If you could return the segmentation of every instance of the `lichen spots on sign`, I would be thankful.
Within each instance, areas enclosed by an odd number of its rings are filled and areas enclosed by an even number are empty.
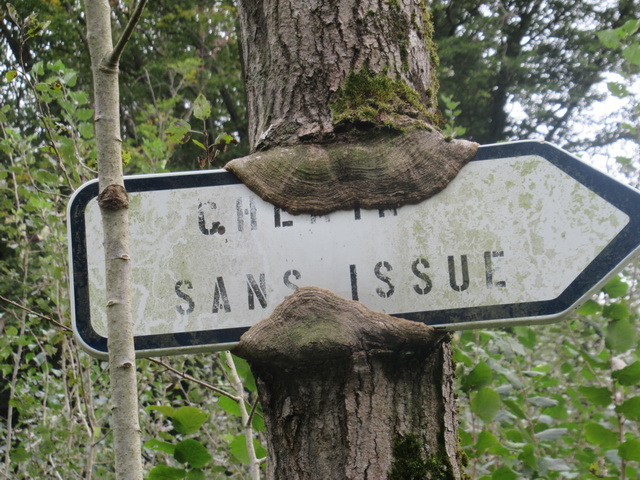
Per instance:
[[[532,193],[521,193],[519,197],[519,206],[520,208],[531,209],[534,197]]]

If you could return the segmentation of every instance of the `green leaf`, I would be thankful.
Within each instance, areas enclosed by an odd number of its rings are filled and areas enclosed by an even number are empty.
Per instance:
[[[619,445],[618,452],[619,456],[624,459],[629,461],[633,461],[640,462],[640,440],[634,439],[629,440]]]
[[[194,139],[191,139],[192,142],[203,150],[206,151],[206,149],[205,145],[198,141]]]
[[[17,75],[17,71],[15,70],[10,70],[5,73],[5,77],[8,82],[11,82]]]
[[[626,37],[635,33],[640,29],[640,19],[633,19],[627,21],[623,26],[617,29],[620,32]]]
[[[587,300],[577,311],[580,315],[587,316],[595,314],[600,311],[602,307],[596,302],[592,300]]]
[[[571,470],[571,468],[564,459],[547,457],[543,457],[545,458],[540,459],[538,466],[543,474],[546,474],[547,471],[567,471]]]
[[[149,439],[143,446],[150,449],[164,452],[173,455],[175,450],[175,445],[171,443],[166,442],[155,439]]]
[[[604,387],[581,386],[577,389],[581,392],[580,393],[586,397],[589,402],[597,406],[604,407],[608,406],[612,401],[612,393],[608,388]]]
[[[43,62],[39,61],[41,62],[36,62],[33,66],[31,70],[32,75],[40,76],[44,75],[44,66]]]
[[[191,129],[190,125],[186,121],[179,119],[173,119],[170,125],[165,132],[170,142],[183,143],[186,141],[185,136],[189,133]]]
[[[176,444],[174,456],[179,463],[187,463],[194,468],[200,468],[205,466],[212,459],[211,455],[202,443],[193,439],[186,439]]]
[[[239,462],[245,464],[249,464],[250,462],[249,456],[246,444],[246,439],[245,435],[240,435],[235,437],[229,445],[229,451],[232,456]]]
[[[619,275],[614,277],[603,287],[603,291],[611,298],[618,298],[623,297],[628,293],[629,285],[621,279]]]
[[[471,401],[471,411],[474,413],[486,423],[488,423],[493,419],[500,409],[500,396],[496,391],[488,387],[485,387],[478,391]]]
[[[184,434],[188,434],[196,432],[209,418],[209,413],[195,407],[189,406],[184,406],[175,411],[173,418],[173,425],[177,432]]]
[[[534,436],[539,441],[555,441],[561,438],[568,432],[568,428],[551,428],[536,433]]]
[[[90,120],[93,116],[94,111],[93,109],[85,108],[81,108],[76,111],[76,117],[81,121],[86,121]]]
[[[636,339],[636,331],[627,318],[620,320],[614,320],[608,323],[605,340],[607,347],[617,353],[624,352],[630,349],[635,345]]]
[[[611,29],[599,31],[598,30],[597,35],[600,41],[605,47],[610,48],[617,48],[621,46],[620,39],[620,35],[616,31]]]
[[[250,462],[248,451],[246,445],[246,439],[245,435],[238,435],[233,439],[229,445],[229,453],[239,462],[245,464],[251,463]],[[259,441],[254,439],[253,443],[255,452],[258,459],[266,457],[267,452],[262,446]]]
[[[256,431],[261,432],[265,432],[265,428],[264,419],[262,414],[258,412],[258,408],[252,417],[252,426]]]
[[[217,404],[226,412],[237,417],[241,417],[241,411],[238,402],[228,397],[224,396],[219,396]]]
[[[93,138],[94,134],[94,128],[93,123],[87,122],[82,122],[78,125],[78,129],[81,135],[84,139],[89,139]]]
[[[234,137],[231,135],[224,132],[217,136],[214,142],[215,145],[219,145],[221,144],[228,145],[236,142]]]
[[[517,402],[511,399],[504,399],[503,402],[509,411],[517,417],[521,419],[527,419],[527,415],[521,407]]]
[[[13,462],[19,463],[23,462],[27,460],[31,457],[31,455],[24,447],[20,446],[17,447],[13,449],[12,448],[10,455]]]
[[[146,407],[147,412],[148,411],[156,411],[162,414],[167,417],[172,418],[176,410],[172,407],[167,405],[151,405]]]
[[[478,454],[482,454],[487,451],[492,454],[499,455],[507,455],[510,453],[509,450],[504,447],[492,433],[484,429],[478,436],[478,440],[475,446]]]
[[[188,480],[206,480],[206,478],[205,473],[201,470],[195,469],[189,471],[186,478]]]
[[[640,43],[635,43],[623,49],[622,56],[633,65],[640,65]]]
[[[607,87],[611,94],[618,98],[624,98],[629,95],[629,91],[625,85],[618,82],[608,82]]]
[[[473,390],[477,390],[489,384],[492,379],[492,373],[491,369],[487,363],[481,360],[469,373],[461,378],[461,386],[464,392],[468,392]]]
[[[510,468],[504,465],[496,470],[492,473],[491,480],[515,480],[520,477],[515,473]]]
[[[18,26],[21,24],[20,20],[18,16],[17,11],[14,6],[10,3],[7,3],[6,6],[8,14],[12,21]]]
[[[200,120],[206,120],[211,114],[211,104],[201,92],[194,102],[194,108],[193,113],[196,118]]]
[[[597,445],[605,449],[611,449],[616,447],[618,443],[618,436],[617,432],[612,431],[599,424],[592,422],[585,424],[584,431],[585,437],[588,442],[594,445]]]
[[[640,361],[635,361],[635,362],[623,368],[612,373],[612,377],[618,381],[622,385],[628,386],[635,385],[640,383]]]
[[[246,389],[252,392],[256,392],[257,389],[253,375],[249,365],[247,361],[239,357],[232,355],[233,360],[236,370],[238,374],[244,381],[244,385]],[[216,137],[216,143],[219,143],[218,139],[223,135],[229,136],[231,140],[225,142],[228,144],[235,139],[230,135],[223,134]]]
[[[604,306],[603,311],[603,316],[610,319],[615,320],[621,320],[627,318],[629,315],[629,311],[626,305],[622,303],[612,303],[612,304]]]
[[[537,335],[534,329],[527,327],[515,327],[515,330],[518,336],[518,341],[524,346],[529,349],[535,348],[537,340]]]
[[[558,403],[557,400],[546,397],[539,396],[529,397],[528,401],[535,406],[541,408],[555,407]]]
[[[518,457],[525,465],[532,469],[537,468],[537,460],[534,447],[530,444],[528,444],[523,447],[521,454]]]
[[[640,421],[640,396],[636,396],[626,400],[623,404],[616,406],[616,411],[623,414],[626,418],[631,420]]]
[[[187,471],[183,469],[180,469],[163,465],[158,465],[149,472],[148,480],[177,480],[182,479],[186,477]]]

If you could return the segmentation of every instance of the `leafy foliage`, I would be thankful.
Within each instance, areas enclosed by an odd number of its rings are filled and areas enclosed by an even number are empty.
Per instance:
[[[596,301],[590,301],[569,319],[562,323],[543,327],[516,327],[503,331],[462,332],[456,355],[460,388],[465,394],[460,400],[471,408],[463,408],[461,432],[462,445],[469,458],[471,478],[636,478],[639,473],[636,450],[640,436],[639,420],[640,404],[640,367],[637,344],[638,314],[631,314],[629,307],[629,285],[619,276],[605,286]]]
[[[602,94],[595,86],[605,78],[605,72],[617,70],[623,61],[618,55],[604,55],[596,33],[600,31],[615,32],[599,34],[614,46],[621,33],[615,29],[626,25],[625,32],[630,31],[638,11],[638,3],[632,0],[606,3],[584,0],[559,1],[518,0],[479,2],[464,0],[437,0],[431,4],[435,41],[439,48],[440,65],[439,76],[441,93],[458,102],[462,113],[457,122],[467,130],[468,137],[480,143],[492,143],[509,139],[537,138],[582,148],[587,145],[574,126],[577,119],[584,121],[584,113],[592,103],[602,99]],[[608,143],[617,140],[612,127],[598,139],[598,143]],[[624,51],[627,57],[636,59],[637,48],[628,46]],[[517,106],[519,115],[508,114]]]
[[[6,478],[112,478],[107,365],[81,353],[70,335],[65,207],[72,191],[95,175],[90,70],[80,0],[22,0],[6,7],[0,24],[0,332],[0,474]],[[600,293],[562,324],[546,326],[463,332],[456,335],[462,449],[468,454],[473,479],[636,478],[640,475],[640,371],[636,264],[607,284]],[[603,93],[593,88],[604,77],[608,93],[629,103],[627,115],[593,138],[593,146],[622,138],[638,140],[639,107],[632,88],[638,73],[638,7],[633,0],[604,5],[585,1],[558,2],[449,0],[433,2],[432,10],[441,57],[441,108],[447,135],[490,141],[533,134],[578,146],[573,120]],[[234,7],[230,1],[207,2],[158,0],[150,3],[141,28],[135,33],[122,65],[123,155],[128,173],[143,173],[221,165],[231,156],[246,153],[246,131]],[[247,363],[224,355],[194,355],[139,363],[141,423],[146,441],[145,460],[149,478],[249,478],[250,466],[264,465],[264,425],[253,379]],[[616,157],[615,172],[638,184],[638,157],[626,152]],[[123,29],[132,1],[113,1],[115,29]],[[510,104],[524,106],[523,119],[505,114]]]

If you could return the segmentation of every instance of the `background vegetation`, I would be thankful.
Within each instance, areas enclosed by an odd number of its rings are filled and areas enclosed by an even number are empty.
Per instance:
[[[0,434],[0,478],[112,479],[106,365],[79,351],[70,333],[65,206],[72,191],[96,174],[92,119],[91,82],[82,8],[80,0],[23,0],[3,6],[0,28]],[[440,57],[440,110],[443,131],[484,143],[529,138],[549,140],[588,160],[607,158],[598,165],[637,188],[640,182],[638,75],[640,67],[639,1],[535,0],[435,0],[431,5]],[[502,479],[610,478],[631,479],[640,477],[640,360],[638,352],[638,264],[637,260],[570,318],[555,325],[455,333],[462,448],[469,458],[469,473],[473,478]],[[230,1],[152,1],[121,65],[123,151],[128,173],[166,172],[219,165],[248,151],[234,4]],[[265,455],[261,417],[247,363],[223,353],[139,361],[139,383],[145,462],[149,479],[250,478],[250,464],[260,464]],[[115,30],[124,26],[132,0],[113,0]],[[239,143],[222,152],[214,146],[231,139]]]

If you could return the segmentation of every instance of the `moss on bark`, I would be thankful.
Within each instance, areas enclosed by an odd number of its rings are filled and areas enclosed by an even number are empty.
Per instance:
[[[451,463],[446,454],[424,455],[425,446],[421,443],[415,435],[408,434],[399,436],[394,443],[392,452],[393,456],[393,462],[389,476],[389,480],[456,480]]]
[[[415,129],[423,129],[430,130],[437,122],[435,115],[429,112],[421,100],[419,94],[400,79],[395,80],[384,74],[374,74],[364,67],[358,72],[352,72],[347,76],[338,93],[337,98],[332,104],[333,122],[338,131],[347,129],[352,126],[359,128],[367,128],[376,127],[404,131]]]

